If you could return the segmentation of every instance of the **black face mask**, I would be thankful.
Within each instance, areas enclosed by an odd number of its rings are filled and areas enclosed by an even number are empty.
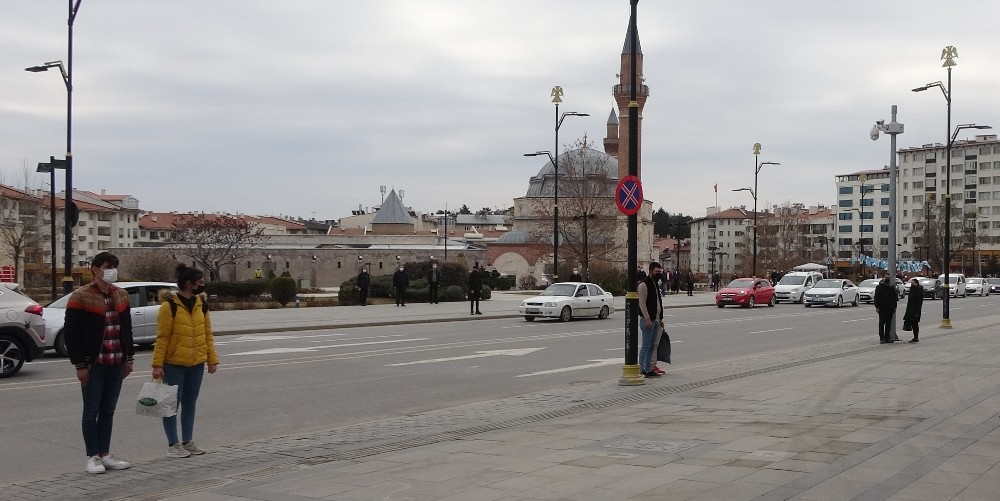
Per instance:
[[[197,295],[202,293],[205,292],[205,286],[201,285],[203,286],[197,286],[193,289],[192,293]]]

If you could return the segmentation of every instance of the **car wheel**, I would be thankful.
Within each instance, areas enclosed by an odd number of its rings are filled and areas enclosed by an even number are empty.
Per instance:
[[[755,300],[754,296],[750,296],[748,299],[748,303],[743,307],[749,308],[753,308],[755,305]]]
[[[856,295],[853,301],[852,300],[852,305],[853,307],[857,307],[859,304],[859,302],[857,297]]]
[[[523,317],[526,321],[530,322],[534,321],[535,317],[533,316],[529,316],[527,315]]]
[[[605,319],[609,317],[610,311],[608,307],[606,306],[602,306],[598,316],[599,319]]]
[[[724,304],[720,303],[717,303],[717,307],[720,308],[724,308]]]
[[[12,335],[6,334],[0,334],[0,378],[5,378],[10,377],[17,373],[21,368],[26,360],[26,354],[20,343]]]
[[[776,303],[774,296],[772,296],[768,304],[769,307],[774,307]]]
[[[570,306],[564,306],[561,312],[559,319],[562,322],[568,322],[572,320],[572,312]]]
[[[843,303],[843,298],[842,296],[838,296],[837,299],[835,306],[838,308],[842,307]]]
[[[55,351],[59,356],[66,357],[68,356],[68,351],[65,342],[64,332],[60,330],[55,339],[53,345]]]

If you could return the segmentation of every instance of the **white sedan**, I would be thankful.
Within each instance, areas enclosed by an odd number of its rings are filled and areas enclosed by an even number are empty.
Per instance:
[[[813,305],[831,305],[839,307],[848,302],[854,306],[858,306],[859,294],[859,290],[857,286],[849,280],[843,279],[823,279],[805,293],[805,307],[809,307]]]
[[[967,278],[966,291],[967,295],[990,296],[990,286],[986,279],[980,278]]]
[[[564,322],[569,321],[576,317],[593,317],[604,319],[614,312],[613,295],[595,284],[578,282],[563,282],[550,285],[539,296],[524,300],[517,311],[529,322],[538,317],[549,318],[556,318]]]

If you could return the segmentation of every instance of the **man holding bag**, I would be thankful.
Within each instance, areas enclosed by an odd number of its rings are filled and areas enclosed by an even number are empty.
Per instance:
[[[132,466],[129,462],[114,458],[109,452],[115,412],[123,381],[133,370],[134,349],[128,292],[113,285],[117,278],[118,257],[108,252],[101,252],[92,259],[90,270],[92,281],[72,293],[66,307],[64,334],[67,349],[71,363],[76,367],[76,376],[81,385],[83,400],[82,429],[87,457],[85,472],[99,475],[107,470],[123,470]]]

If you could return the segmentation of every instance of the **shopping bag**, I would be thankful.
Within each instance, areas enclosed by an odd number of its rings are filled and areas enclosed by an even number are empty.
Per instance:
[[[177,386],[162,384],[158,379],[151,382],[145,382],[137,399],[136,408],[136,414],[151,417],[170,417],[176,415],[177,405]]]
[[[663,330],[657,349],[656,360],[671,364],[671,344],[669,336],[665,330]]]
[[[904,322],[902,328],[903,331],[912,331],[912,325],[909,320],[904,320]]]

